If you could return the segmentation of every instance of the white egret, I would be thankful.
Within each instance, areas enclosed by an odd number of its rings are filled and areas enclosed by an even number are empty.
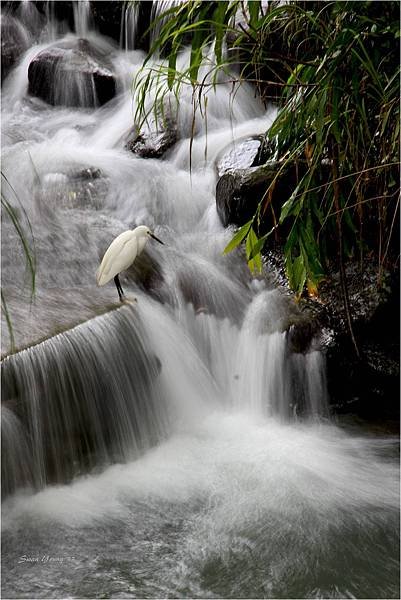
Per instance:
[[[143,250],[147,242],[150,237],[162,244],[164,243],[155,236],[147,226],[141,225],[132,230],[125,231],[115,238],[106,251],[96,274],[96,278],[98,286],[103,286],[113,278],[118,292],[120,301],[123,302],[125,298],[119,279],[119,274],[130,266],[134,262],[136,258]]]

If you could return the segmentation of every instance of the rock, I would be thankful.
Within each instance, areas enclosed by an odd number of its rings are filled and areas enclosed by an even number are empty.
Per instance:
[[[151,0],[144,0],[146,1],[130,2],[123,3],[122,19],[120,19],[121,25],[118,29],[119,34],[121,31],[120,42],[120,46],[129,49],[139,49],[148,52],[150,48],[150,29],[151,20],[157,15],[152,15],[153,3]],[[103,8],[104,2],[101,2],[101,8],[103,13]],[[110,25],[106,24],[107,33]]]
[[[91,15],[95,24],[96,29],[101,33],[112,38],[119,43],[120,38],[122,18],[122,14],[125,2],[117,2],[114,0],[103,0],[101,1],[91,1],[90,4]]]
[[[220,152],[215,161],[215,168],[218,176],[221,177],[225,174],[240,169],[246,169],[252,167],[263,165],[272,155],[272,150],[271,145],[264,135],[254,135],[241,138],[230,144]]]
[[[156,300],[161,300],[161,291],[164,281],[164,277],[162,269],[159,263],[149,249],[145,248],[141,254],[136,259],[126,272],[127,279],[132,281],[132,283],[153,296]]]
[[[153,1],[147,0],[133,3],[119,2],[115,0],[101,0],[99,1],[91,1],[90,6],[91,16],[94,22],[96,29],[101,33],[114,39],[118,43],[125,41],[121,38],[125,33],[122,25],[126,19],[127,11],[134,10],[136,13],[135,17],[136,23],[135,40],[134,49],[143,49],[146,53],[149,49],[149,31]]]
[[[216,187],[216,206],[218,214],[224,226],[231,224],[241,226],[252,218],[256,210],[258,205],[275,176],[282,163],[274,161],[259,167],[253,167],[226,172],[218,181]],[[265,227],[271,227],[269,219],[265,219],[264,223]],[[287,181],[288,183],[289,178],[284,177]]]
[[[331,411],[337,414],[353,413],[366,420],[397,420],[399,415],[399,272],[387,273],[386,285],[380,288],[377,283],[377,266],[371,259],[365,258],[362,271],[357,261],[349,261],[346,265],[346,272],[354,331],[360,354],[358,358],[349,335],[336,265],[332,265],[326,278],[319,287],[319,298],[302,297],[298,304],[299,314],[288,329],[287,336],[289,351],[297,353],[318,347],[325,353],[327,368],[327,383]],[[285,275],[283,255],[281,250],[269,250],[266,254],[267,269],[275,283],[291,295]]]
[[[115,96],[116,84],[111,65],[105,55],[91,43],[84,39],[78,39],[56,44],[40,52],[31,62],[28,69],[29,93],[53,105],[88,107],[104,104]]]
[[[136,11],[136,20],[135,43],[134,45],[135,49],[140,49],[146,52],[149,50],[149,29],[151,21],[151,16],[153,1],[147,0],[133,3],[119,2],[115,0],[101,0],[99,1],[91,1],[90,4],[91,15],[97,30],[101,33],[112,38],[119,43],[125,41],[120,38],[124,35],[123,28],[123,24],[128,11],[132,10]]]
[[[29,35],[21,23],[17,19],[10,15],[6,14],[1,14],[1,82],[8,75],[19,58],[29,45]]]
[[[263,134],[241,138],[230,144],[218,155],[215,164],[215,168],[219,177],[216,187],[216,209],[224,226],[232,224],[240,226],[250,220],[254,215],[260,202],[282,166],[282,161],[275,160],[273,144]],[[274,188],[271,201],[277,220],[279,216],[283,194],[291,194],[291,185],[295,186],[295,167],[287,168]],[[265,216],[259,233],[263,233],[270,229],[275,224],[271,222],[271,210]],[[277,203],[276,198],[280,198],[280,204]]]
[[[350,264],[347,269],[347,276],[354,333],[360,354],[358,358],[351,342],[343,314],[339,315],[332,306],[329,314],[334,325],[335,336],[331,344],[327,346],[328,383],[333,405],[338,412],[353,412],[368,419],[380,417],[395,419],[399,418],[399,295],[399,273],[393,273],[390,284],[386,290],[378,288],[376,265],[366,264],[362,274],[356,264]]]
[[[318,344],[318,340],[320,339],[320,328],[317,320],[304,318],[300,318],[291,324],[287,331],[287,343],[290,352],[304,354],[308,352],[314,344]]]
[[[57,21],[66,23],[71,31],[74,31],[74,2],[71,0],[64,0],[61,2],[57,1],[49,2],[50,6],[46,7],[46,3],[39,3],[42,9],[46,15],[46,10],[50,12],[51,18],[55,18]]]
[[[37,13],[35,18],[41,17],[42,24],[48,14],[57,21],[66,24],[69,30],[76,32],[76,25],[74,13],[78,3],[71,0],[32,1],[2,0],[2,12],[7,11],[19,16],[23,13],[32,12]],[[91,0],[89,6],[89,18],[95,29],[103,35],[107,36],[120,43],[121,39],[123,19],[125,15],[124,11],[130,8],[131,3],[113,0]],[[136,10],[136,20],[135,49],[143,49],[146,53],[149,49],[149,29],[153,2],[149,0],[135,2],[138,6]],[[26,23],[27,27],[30,28],[30,24]]]
[[[149,31],[152,20],[153,0],[143,0],[139,2],[139,7],[137,25],[136,37],[137,41],[134,47],[144,51],[148,52],[150,48],[151,35]]]
[[[399,289],[397,282],[400,278],[396,274],[392,275],[392,284],[385,290],[379,288],[377,281],[377,265],[366,259],[362,272],[357,262],[349,262],[346,266],[346,274],[354,334],[360,355],[358,357],[349,333],[339,281],[339,274],[333,271],[321,285],[320,302],[305,298],[302,302],[310,308],[315,320],[328,334],[322,340],[322,346],[326,355],[328,390],[333,410],[338,413],[353,412],[367,419],[379,417],[397,419],[399,415]]]
[[[86,180],[99,179],[99,178],[103,177],[103,175],[100,169],[93,167],[88,167],[72,173],[70,176],[73,179],[81,179]]]
[[[99,210],[103,208],[109,187],[109,180],[102,174],[100,170],[93,167],[81,169],[75,169],[68,173],[48,173],[43,177],[41,195],[38,201],[41,208],[42,218],[50,211],[50,216],[56,208],[71,209],[84,209],[90,207]]]
[[[126,149],[143,158],[160,158],[176,143],[178,138],[176,125],[172,120],[168,119],[162,125],[154,123],[152,123],[148,132],[142,132],[138,134],[134,127],[126,136],[124,145]]]

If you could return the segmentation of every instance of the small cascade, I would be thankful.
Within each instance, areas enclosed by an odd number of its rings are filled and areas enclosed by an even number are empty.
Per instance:
[[[56,40],[60,35],[66,34],[69,28],[67,22],[58,20],[55,15],[55,2],[52,0],[45,0],[44,5],[45,21],[46,25],[43,31],[41,36],[43,41],[52,42]]]
[[[38,35],[42,28],[44,24],[44,18],[41,14],[37,9],[35,3],[28,0],[24,0],[19,3],[18,9],[15,11],[15,15],[23,26],[29,31],[31,35]]]
[[[7,358],[2,362],[2,382],[3,396],[7,401],[7,408],[2,416],[3,468],[3,494],[6,495],[22,485],[32,485],[36,488],[42,487],[49,481],[65,482],[86,469],[134,457],[160,440],[167,430],[167,414],[158,386],[160,364],[133,309],[125,307],[99,317]]]
[[[78,2],[73,2],[74,27],[76,34],[80,37],[85,37],[93,27],[92,17],[91,19],[90,1],[88,0],[81,0]]]
[[[150,48],[159,36],[162,27],[166,21],[166,17],[161,18],[162,15],[167,11],[179,6],[184,0],[158,0],[157,2],[153,2],[152,6],[151,17],[151,22],[158,20],[157,21],[151,32]]]
[[[222,319],[213,314],[207,314],[201,310],[197,314],[192,308],[188,309],[185,323],[204,363],[210,371],[216,384],[220,400],[225,406],[264,417],[285,420],[292,420],[298,417],[321,418],[329,415],[325,376],[325,361],[322,352],[317,349],[306,353],[293,353],[289,347],[285,306],[277,290],[262,290],[250,303],[242,322],[236,324],[227,318]]]
[[[234,348],[230,392],[235,406],[244,408],[265,416],[276,417],[286,419],[304,415],[320,418],[328,415],[328,405],[325,381],[325,365],[322,353],[318,350],[304,354],[291,352],[288,343],[288,310],[281,294],[276,290],[267,289],[260,292],[249,306],[237,342],[230,347]]]
[[[139,2],[125,2],[122,12],[120,39],[120,47],[127,51],[135,49],[135,46],[137,30],[139,14]]]
[[[34,480],[31,468],[31,462],[32,450],[29,446],[27,431],[22,422],[14,411],[6,405],[8,403],[3,403],[1,410],[1,451],[2,457],[1,466],[2,498],[20,488],[32,485]]]

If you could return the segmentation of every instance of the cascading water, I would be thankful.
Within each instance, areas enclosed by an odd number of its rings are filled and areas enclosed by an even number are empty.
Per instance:
[[[25,446],[14,445],[14,440],[5,438],[3,448],[5,456],[18,455],[12,460],[17,464],[29,463],[32,478],[25,481],[25,485],[31,483],[36,487],[42,487],[48,479],[63,482],[83,468],[94,467],[106,461],[126,460],[148,447],[161,437],[164,409],[155,388],[159,365],[157,358],[149,352],[135,312],[129,319],[123,310],[117,319],[115,312],[92,320],[88,323],[19,353],[16,357],[8,357],[3,364],[4,396],[14,400],[12,419],[17,415],[26,426],[25,438],[29,440],[31,458],[24,457]],[[18,477],[8,473],[9,466],[6,461],[3,465],[5,483],[11,476],[11,482],[18,481]],[[14,490],[3,484],[2,491],[6,494]],[[7,428],[10,420],[6,412],[5,421]],[[115,320],[110,336],[110,324]]]
[[[76,37],[50,23],[3,83],[3,191],[14,205],[23,206],[33,227],[37,259],[37,292],[33,305],[23,284],[26,277],[23,251],[12,223],[2,220],[2,265],[4,293],[13,322],[16,346],[25,350],[3,358],[2,462],[3,504],[3,596],[9,598],[58,597],[398,597],[398,498],[396,445],[393,439],[342,430],[328,419],[324,358],[317,341],[306,354],[291,352],[288,330],[298,309],[268,279],[252,280],[241,256],[221,253],[233,233],[223,229],[215,212],[213,160],[232,139],[266,130],[274,112],[263,110],[245,83],[233,100],[230,87],[219,85],[208,101],[208,135],[198,114],[189,173],[189,155],[192,112],[191,98],[182,97],[178,114],[179,141],[164,160],[141,159],[123,149],[123,139],[133,123],[132,79],[145,57],[139,51],[118,50],[98,34],[88,20],[87,2],[74,7]],[[117,97],[100,108],[52,107],[28,94],[27,70],[32,58],[65,33],[69,39],[84,35],[107,54],[117,79]],[[106,247],[117,233],[145,222],[166,245],[150,245],[122,281],[132,305],[118,306],[115,286],[95,287],[95,271]],[[10,340],[3,325],[3,354],[7,354]],[[131,39],[127,18],[125,39]]]
[[[123,9],[123,14],[121,23],[120,42],[120,46],[126,50],[133,50],[135,47],[136,36],[138,23],[139,9],[139,3],[125,2]]]
[[[75,31],[79,37],[83,37],[87,35],[89,31],[93,26],[91,18],[90,7],[89,0],[81,0],[73,4],[73,8]]]

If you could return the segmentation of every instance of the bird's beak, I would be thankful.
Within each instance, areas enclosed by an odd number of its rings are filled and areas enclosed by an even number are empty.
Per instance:
[[[164,242],[163,242],[159,239],[152,233],[149,233],[150,236],[155,240],[161,244],[164,245]]]

